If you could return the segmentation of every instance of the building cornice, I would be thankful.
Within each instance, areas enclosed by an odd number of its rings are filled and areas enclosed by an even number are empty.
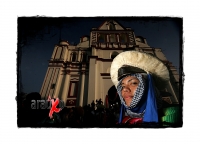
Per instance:
[[[113,60],[112,59],[108,59],[98,58],[98,56],[89,56],[89,59],[94,59],[98,61],[108,62],[112,62]]]
[[[102,77],[103,76],[110,76],[110,73],[100,73]]]

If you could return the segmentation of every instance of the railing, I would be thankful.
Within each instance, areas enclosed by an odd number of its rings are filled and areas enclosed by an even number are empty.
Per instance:
[[[129,45],[135,45],[135,43],[133,42],[103,42],[105,43],[101,42],[92,42],[92,45],[97,47],[106,48],[122,48],[122,46],[125,47],[129,47]]]

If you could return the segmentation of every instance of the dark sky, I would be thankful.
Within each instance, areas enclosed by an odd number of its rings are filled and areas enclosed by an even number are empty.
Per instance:
[[[90,35],[91,28],[97,28],[106,20],[110,18],[106,17],[95,17],[91,18],[83,17],[73,17],[71,18],[67,17],[63,18],[39,17],[18,17],[18,69],[22,73],[18,77],[23,89],[18,89],[19,93],[21,90],[26,93],[35,92],[40,92],[40,88],[41,88],[48,65],[48,60],[50,59],[55,45],[58,44],[60,39],[67,40],[71,43],[78,43],[81,36],[86,35]],[[182,49],[182,19],[178,18],[162,17],[121,17],[112,17],[112,19],[116,20],[125,27],[130,27],[134,32],[136,36],[142,36],[146,39],[148,44],[152,47],[161,48],[163,52],[167,58],[177,69],[179,72],[180,60],[180,52]]]

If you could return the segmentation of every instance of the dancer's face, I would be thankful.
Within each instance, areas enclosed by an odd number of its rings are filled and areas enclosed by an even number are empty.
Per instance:
[[[139,84],[139,82],[138,78],[137,78],[133,76],[129,76],[125,78],[122,80],[122,92],[121,90],[122,96],[127,106],[130,106],[132,100],[134,96],[136,90]]]

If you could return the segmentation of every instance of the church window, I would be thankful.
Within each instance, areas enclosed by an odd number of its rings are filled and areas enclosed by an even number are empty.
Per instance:
[[[124,32],[123,34],[120,34],[120,42],[122,43],[126,43],[127,41],[127,36]]]
[[[110,34],[110,42],[117,42],[117,39],[115,34]]]
[[[99,34],[98,41],[100,43],[105,43],[106,41],[106,35],[104,34]]]

